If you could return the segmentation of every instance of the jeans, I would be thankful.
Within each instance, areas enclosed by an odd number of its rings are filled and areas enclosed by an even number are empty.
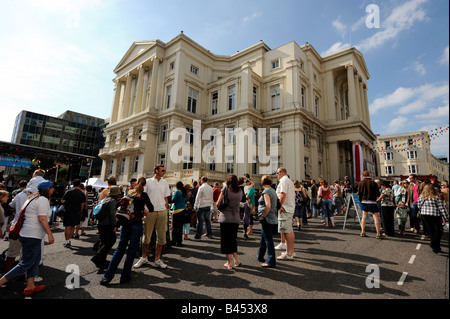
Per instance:
[[[312,214],[313,218],[314,217],[318,216],[319,212],[317,208],[314,205],[315,202],[317,198],[311,198],[310,201],[310,207]]]
[[[197,220],[198,218],[197,231],[195,237],[197,239],[201,239],[202,234],[203,230],[203,220],[205,221],[206,231],[206,233],[207,237],[211,238],[212,236],[211,224],[209,219],[211,210],[211,207],[202,207],[197,210]]]
[[[132,266],[138,249],[143,230],[143,225],[140,221],[136,223],[128,226],[122,226],[122,228],[118,245],[109,264],[108,268],[103,277],[104,280],[108,281],[112,280],[119,265],[126,251],[126,258],[124,264],[124,268],[121,275],[121,280],[126,280],[130,278]],[[129,245],[127,250],[128,243]]]
[[[325,218],[329,218],[334,217],[334,215],[332,209],[332,200],[326,198],[322,198],[322,216]]]
[[[418,217],[418,204],[417,202],[413,202],[410,208],[410,227],[416,229],[418,232],[420,229],[420,221]]]
[[[273,230],[275,225],[270,224],[265,220],[260,221],[261,225],[261,238],[259,248],[257,254],[257,259],[262,262],[263,261],[271,267],[275,267],[276,265],[275,250],[273,240]],[[263,259],[267,250],[267,259]]]
[[[26,279],[30,278],[37,277],[39,273],[39,264],[41,260],[41,239],[22,237],[20,235],[19,240],[22,245],[22,258],[20,262],[4,276],[9,281],[25,273],[26,273]]]

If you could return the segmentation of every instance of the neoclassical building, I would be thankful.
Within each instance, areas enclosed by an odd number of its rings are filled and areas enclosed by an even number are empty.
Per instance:
[[[180,180],[187,184],[206,174],[211,181],[224,181],[230,172],[239,176],[249,172],[257,182],[261,174],[272,173],[280,166],[286,167],[290,178],[304,180],[324,178],[330,181],[347,176],[354,180],[359,179],[361,170],[368,169],[375,175],[375,166],[371,151],[359,146],[375,141],[376,137],[371,130],[367,96],[369,73],[362,54],[353,47],[322,57],[309,43],[299,46],[295,41],[272,50],[263,41],[229,56],[217,55],[204,48],[182,33],[166,43],[159,40],[134,42],[113,71],[116,75],[110,121],[104,132],[106,142],[99,155],[103,159],[102,179],[115,174],[120,184],[126,184],[131,178],[152,175],[155,164],[163,163],[168,171],[166,177],[172,185]]]

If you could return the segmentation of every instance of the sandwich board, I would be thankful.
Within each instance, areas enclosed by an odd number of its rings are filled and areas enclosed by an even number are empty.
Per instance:
[[[347,195],[347,207],[345,215],[343,229],[345,229],[347,219],[353,217],[353,226],[357,217],[361,226],[362,212],[361,204],[357,193],[352,193]],[[369,213],[367,216],[367,221],[370,222]],[[372,227],[373,229],[373,224]]]

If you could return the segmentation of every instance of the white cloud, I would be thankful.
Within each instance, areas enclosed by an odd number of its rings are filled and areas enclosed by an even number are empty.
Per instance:
[[[248,16],[246,16],[241,20],[244,22],[249,22],[253,20],[262,16],[262,13],[260,12],[254,12],[254,13]]]
[[[444,65],[449,66],[449,46],[448,46],[445,48],[440,60],[440,64]]]
[[[430,108],[426,114],[419,114],[415,115],[415,118],[422,120],[428,121],[433,119],[437,119],[441,120],[443,118],[448,118],[449,116],[449,105],[447,102],[447,105],[436,108]]]
[[[369,108],[372,115],[382,109],[391,108],[395,108],[401,114],[408,114],[423,110],[427,107],[432,106],[437,100],[444,101],[448,101],[449,89],[449,84],[439,85],[426,84],[419,87],[413,88],[404,88],[402,87],[398,88],[392,93],[380,98],[375,99]]]
[[[342,36],[344,36],[347,28],[347,26],[340,21],[340,18],[337,18],[336,20],[332,22],[333,27],[335,28],[338,33]]]
[[[343,43],[339,41],[334,44],[326,51],[320,54],[323,56],[339,51],[344,49],[350,47],[350,44],[346,43]]]
[[[425,75],[426,74],[426,70],[423,64],[418,61],[415,61],[413,67],[414,70],[421,75]]]
[[[381,21],[382,26],[380,30],[370,37],[361,41],[356,47],[362,52],[366,52],[382,45],[390,40],[396,39],[402,31],[411,29],[414,24],[419,21],[424,21],[426,18],[426,14],[421,6],[429,0],[411,0],[403,4],[394,8],[391,13],[386,19]]]
[[[409,120],[407,117],[401,116],[391,120],[385,128],[385,134],[389,134],[396,133],[405,129],[405,125],[407,124]]]

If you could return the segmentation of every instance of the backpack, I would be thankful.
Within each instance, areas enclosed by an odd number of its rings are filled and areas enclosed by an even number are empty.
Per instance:
[[[116,219],[123,225],[129,225],[135,222],[137,218],[136,219],[136,214],[134,208],[134,199],[131,197],[124,196],[126,197],[121,198],[119,204],[119,206],[116,212]]]
[[[101,220],[105,218],[108,214],[107,209],[105,203],[107,198],[105,198],[96,205],[93,209],[93,215],[96,220]]]

